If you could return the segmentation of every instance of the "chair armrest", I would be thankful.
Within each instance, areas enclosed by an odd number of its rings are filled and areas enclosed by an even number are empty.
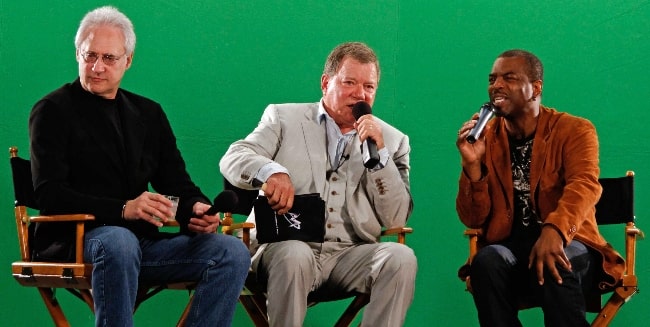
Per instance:
[[[405,244],[406,240],[406,234],[409,234],[413,232],[413,228],[409,227],[394,227],[396,228],[391,228],[383,230],[381,233],[381,237],[387,236],[396,235],[398,239],[398,243],[403,244]]]
[[[177,220],[169,220],[165,222],[163,222],[163,226],[166,227],[178,227],[180,226]]]
[[[469,238],[469,258],[468,263],[472,263],[471,262],[475,254],[477,253],[478,249],[478,240],[481,235],[482,237],[483,231],[480,229],[466,229],[463,234]]]
[[[67,214],[65,215],[37,216],[22,216],[23,223],[26,227],[27,222],[24,220],[27,220],[31,223],[49,223],[72,222],[76,222],[75,247],[75,263],[83,263],[83,245],[85,229],[85,222],[90,221],[94,221],[95,219],[94,215],[86,214]],[[27,260],[31,257],[26,249],[22,251],[23,260]],[[25,232],[22,237],[27,237]],[[22,241],[26,243],[26,239]]]
[[[250,247],[250,230],[255,228],[255,224],[251,222],[234,223],[231,216],[227,216],[222,222],[222,228],[221,230],[223,234],[230,235],[235,235],[235,231],[242,230],[241,236],[242,240],[249,249]]]
[[[83,222],[96,220],[95,219],[94,215],[86,214],[67,214],[65,215],[61,215],[39,216],[33,216],[29,217],[29,221],[33,223],[38,222],[38,223],[59,222]]]

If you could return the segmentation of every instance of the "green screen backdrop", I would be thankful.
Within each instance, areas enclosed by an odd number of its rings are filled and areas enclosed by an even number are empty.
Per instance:
[[[406,320],[406,326],[478,326],[472,299],[455,273],[467,257],[467,242],[454,209],[460,159],[455,147],[456,131],[487,98],[487,77],[495,57],[504,50],[521,47],[537,54],[546,66],[543,104],[590,119],[598,129],[601,147],[601,176],[616,176],[635,169],[638,227],[650,230],[648,198],[650,187],[648,113],[650,4],[647,0],[521,1],[440,1],[436,0],[320,1],[270,1],[177,0],[155,1],[114,0],[108,3],[93,0],[25,1],[0,0],[0,146],[17,145],[24,156],[28,153],[27,119],[32,105],[44,95],[77,76],[73,39],[80,20],[87,11],[102,5],[113,4],[133,20],[138,38],[133,66],[125,75],[122,87],[161,102],[170,119],[191,175],[207,195],[214,196],[222,189],[218,162],[230,143],[252,131],[268,103],[319,101],[319,80],[325,58],[332,48],[343,41],[364,41],[377,51],[382,67],[381,81],[373,112],[408,134],[411,141],[411,183],[415,206],[409,225],[416,230],[406,241],[415,250],[419,264],[415,297]],[[12,211],[13,196],[8,161],[0,170],[0,202],[4,219],[0,231],[0,320],[4,326],[51,326],[51,320],[35,289],[21,287],[11,278],[10,263],[20,257]],[[187,299],[183,292],[167,291],[144,303],[135,316],[137,326],[173,326]],[[650,298],[644,291],[625,305],[611,326],[643,326],[649,318]],[[331,326],[348,301],[320,304],[308,310],[305,326]],[[73,326],[93,326],[93,316],[84,305],[64,292],[58,294]],[[637,270],[641,290],[650,283],[650,261],[647,243],[640,241],[637,254]],[[520,313],[524,326],[543,326],[541,310],[531,309]],[[623,230],[607,228],[602,232],[619,251],[623,251]],[[253,326],[242,308],[238,305],[234,326]]]

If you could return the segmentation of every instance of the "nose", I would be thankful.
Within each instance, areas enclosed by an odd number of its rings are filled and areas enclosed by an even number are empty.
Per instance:
[[[496,77],[494,81],[491,86],[493,88],[501,88],[503,85],[504,81],[502,77]]]
[[[96,72],[100,72],[105,70],[105,65],[102,59],[103,58],[98,58],[98,60],[93,64],[92,65],[92,71]]]
[[[365,92],[363,84],[358,83],[360,84],[355,85],[352,95],[356,98],[359,99],[365,99]]]

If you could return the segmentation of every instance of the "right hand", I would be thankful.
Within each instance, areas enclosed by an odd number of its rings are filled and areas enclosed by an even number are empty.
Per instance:
[[[456,145],[459,150],[461,157],[461,165],[468,176],[473,180],[479,180],[481,177],[481,159],[485,154],[486,149],[485,144],[485,139],[484,134],[489,130],[489,126],[486,126],[482,133],[476,141],[476,142],[472,144],[466,141],[466,137],[477,122],[479,114],[475,113],[470,120],[464,123],[460,128],[457,135]]]
[[[161,194],[153,193],[145,191],[135,199],[127,201],[125,206],[123,215],[125,220],[144,220],[158,227],[163,226],[163,223],[153,216],[159,217],[164,222],[165,222],[174,215],[171,210],[172,206],[172,202]]]
[[[295,194],[295,190],[288,174],[282,173],[275,173],[269,177],[262,187],[264,194],[268,199],[268,202],[272,209],[276,211],[278,214],[282,215],[286,213],[292,208]]]

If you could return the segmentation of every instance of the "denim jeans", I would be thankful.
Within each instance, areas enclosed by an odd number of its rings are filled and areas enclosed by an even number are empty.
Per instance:
[[[558,284],[545,268],[544,275],[544,284],[540,286],[537,281],[536,268],[528,269],[528,251],[514,251],[522,253],[516,256],[512,250],[503,245],[489,245],[480,249],[472,261],[470,279],[474,300],[478,313],[480,325],[493,327],[504,326],[523,326],[518,318],[519,305],[524,301],[529,304],[541,307],[544,313],[545,326],[590,326],[585,317],[586,311],[583,291],[592,285],[592,280],[597,260],[584,244],[574,239],[564,250],[572,265],[572,272],[556,266],[564,283]]]
[[[180,235],[160,240],[139,239],[128,229],[115,226],[101,226],[86,232],[84,254],[85,261],[93,264],[92,281],[96,326],[115,326],[124,327],[133,326],[133,311],[139,284],[148,285],[164,282],[187,281],[198,281],[186,324],[186,326],[230,326],[237,301],[241,291],[250,266],[250,254],[243,242],[235,237],[218,234],[198,234],[194,236]]]

